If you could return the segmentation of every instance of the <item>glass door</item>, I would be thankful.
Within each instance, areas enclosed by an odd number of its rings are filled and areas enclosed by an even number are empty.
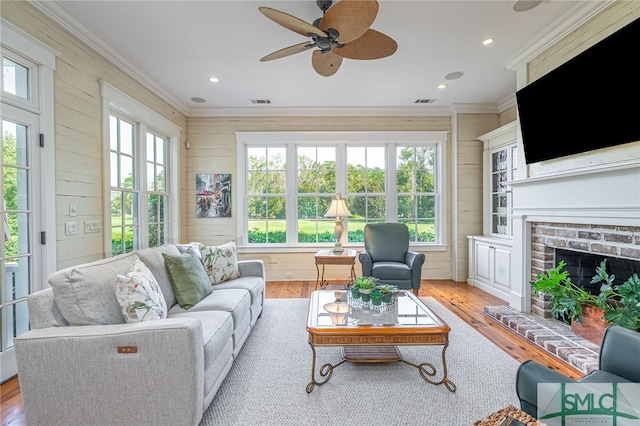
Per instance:
[[[39,167],[33,165],[39,165],[38,124],[38,115],[3,103],[2,107],[0,163],[0,172],[3,177],[3,184],[0,190],[1,201],[0,212],[3,223],[3,243],[0,247],[0,273],[2,277],[0,299],[0,340],[1,382],[17,374],[13,344],[13,338],[29,330],[29,324],[26,297],[34,288],[34,277],[41,276],[38,268],[41,263],[40,244],[40,212],[33,207],[39,205],[40,195],[40,184]]]

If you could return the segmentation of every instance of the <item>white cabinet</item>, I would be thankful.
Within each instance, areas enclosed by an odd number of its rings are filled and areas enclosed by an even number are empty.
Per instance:
[[[509,301],[510,287],[511,263],[511,254],[512,248],[509,240],[504,239],[502,240],[488,237],[478,236],[469,236],[469,273],[468,284],[475,286],[506,301]]]

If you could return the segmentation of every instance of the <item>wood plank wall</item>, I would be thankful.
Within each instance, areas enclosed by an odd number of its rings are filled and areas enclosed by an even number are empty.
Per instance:
[[[29,34],[58,52],[54,77],[55,154],[56,170],[56,244],[58,269],[80,263],[96,260],[104,257],[103,233],[84,234],[84,221],[102,220],[104,197],[102,141],[102,110],[100,92],[100,81],[104,80],[183,129],[179,151],[184,151],[184,141],[186,137],[186,116],[172,107],[73,35],[47,17],[26,1],[3,1],[1,12],[3,17]],[[79,231],[77,235],[65,236],[64,225],[66,221],[77,221]],[[78,216],[69,218],[70,203],[77,204]],[[184,159],[180,159],[181,170],[184,170]]]

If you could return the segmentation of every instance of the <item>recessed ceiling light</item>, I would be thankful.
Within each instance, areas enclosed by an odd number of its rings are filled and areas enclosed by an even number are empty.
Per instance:
[[[206,102],[206,100],[202,98],[198,97],[192,97],[190,100],[197,103],[202,103]]]
[[[455,72],[452,72],[446,75],[445,76],[444,78],[448,80],[455,80],[461,78],[464,74],[463,72],[459,71]]]
[[[208,81],[209,80],[211,82],[215,83],[219,82],[219,79],[215,77],[209,77]]]
[[[437,89],[442,90],[447,88],[448,86],[445,84],[439,84],[437,87]]]
[[[518,0],[514,3],[513,8],[513,10],[517,12],[522,12],[530,10],[538,6],[542,1],[540,0]]]
[[[484,40],[483,40],[482,44],[485,45],[489,45],[493,43],[494,43],[495,39],[493,38],[488,38]]]

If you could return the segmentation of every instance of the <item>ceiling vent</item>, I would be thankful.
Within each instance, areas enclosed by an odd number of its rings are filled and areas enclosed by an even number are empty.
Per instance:
[[[418,104],[428,104],[432,103],[436,101],[436,99],[418,99],[413,103]]]
[[[271,101],[268,99],[253,99],[250,101],[254,104],[271,104]]]

